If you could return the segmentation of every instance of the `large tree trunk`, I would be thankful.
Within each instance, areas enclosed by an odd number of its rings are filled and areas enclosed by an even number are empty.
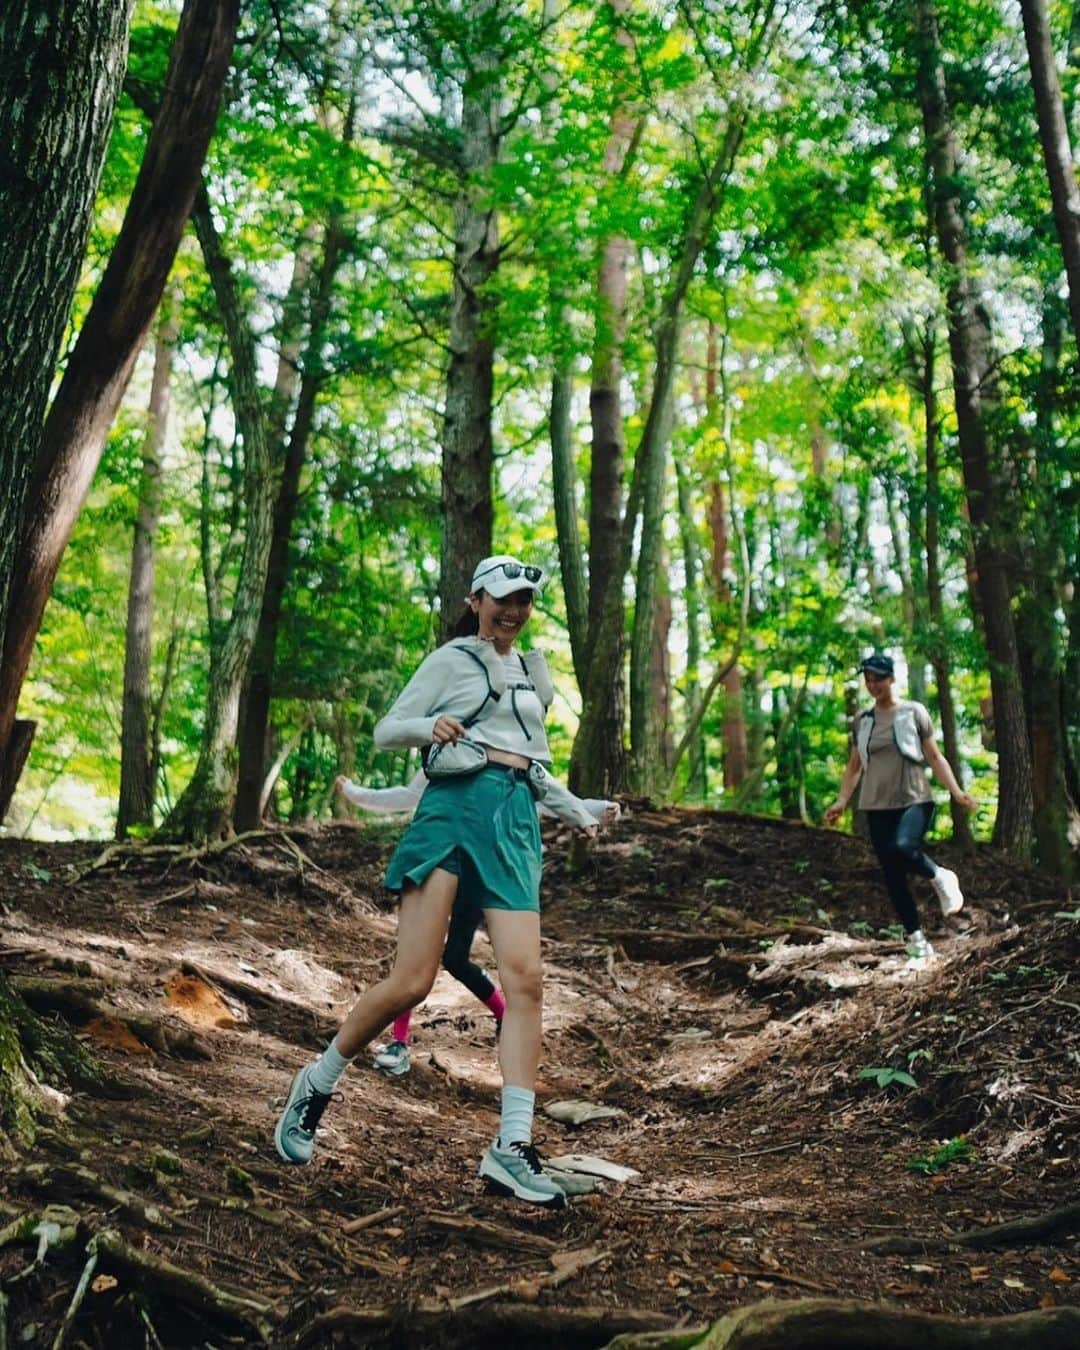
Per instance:
[[[939,247],[948,266],[946,300],[959,444],[973,538],[992,689],[999,770],[999,802],[993,842],[1019,858],[1028,855],[1032,837],[1032,772],[1015,630],[1012,616],[1008,543],[1000,516],[997,456],[990,437],[987,414],[994,400],[989,321],[976,292],[967,254],[967,224],[961,196],[957,146],[947,98],[935,7],[931,0],[916,0],[919,54],[918,92],[923,118]]]
[[[206,192],[201,188],[196,198],[193,219],[231,352],[230,386],[232,407],[243,444],[244,541],[232,612],[220,642],[213,644],[205,721],[199,756],[193,776],[162,828],[163,836],[200,842],[229,834],[236,795],[238,766],[236,746],[240,701],[259,625],[273,530],[276,471],[270,451],[268,422],[259,387],[255,343],[241,304],[231,266],[220,245]]]
[[[44,609],[73,527],[86,496],[116,412],[159,303],[183,233],[215,121],[236,34],[238,0],[187,0],[175,39],[160,105],[121,230],[48,416],[31,478],[31,511],[22,530],[15,567],[21,582],[8,614],[0,673],[0,764],[4,754]],[[9,803],[0,797],[0,817]]]
[[[573,377],[570,357],[562,354],[569,351],[569,341],[559,341],[556,348],[549,419],[552,460],[552,493],[560,567],[573,665],[579,685],[584,679],[587,668],[588,627],[587,592],[577,496],[578,481],[572,422]]]
[[[1042,357],[1033,448],[1024,495],[1032,503],[1030,536],[1027,554],[1027,583],[1018,607],[1017,627],[1032,753],[1034,820],[1036,855],[1041,866],[1069,880],[1075,875],[1075,858],[1071,842],[1080,823],[1067,781],[1067,752],[1062,714],[1064,647],[1057,620],[1060,581],[1060,541],[1064,533],[1058,518],[1062,487],[1056,438],[1055,403],[1066,323],[1055,285],[1049,286],[1044,296]]]
[[[682,464],[680,456],[674,456],[679,512],[679,523],[685,574],[683,591],[686,610],[687,640],[685,689],[687,725],[694,724],[701,706],[702,692],[700,684],[702,603],[701,585],[704,572],[701,548],[694,516],[688,469]],[[699,723],[688,748],[689,764],[686,792],[691,799],[704,801],[708,791],[706,744],[703,730]]]
[[[0,651],[3,647],[26,582],[16,555],[23,533],[28,489],[41,442],[42,425],[59,349],[82,263],[95,197],[127,58],[127,35],[134,0],[43,0],[40,4],[5,5],[0,12],[0,82],[8,94],[0,103],[0,301],[0,475],[5,489],[0,496]],[[32,725],[23,723],[13,737],[20,677],[0,706],[0,821],[6,813],[32,734]]]
[[[142,461],[128,595],[121,733],[121,768],[116,837],[123,840],[131,827],[152,825],[154,797],[153,754],[151,739],[151,671],[156,537],[160,512],[162,454],[167,430],[174,348],[179,326],[176,310],[163,315],[158,331]]]
[[[476,563],[491,552],[493,525],[492,478],[493,452],[491,419],[494,377],[495,321],[493,302],[484,290],[497,269],[499,253],[498,216],[491,199],[491,174],[499,154],[498,106],[499,102],[497,0],[481,0],[472,13],[479,48],[471,55],[476,72],[464,90],[461,117],[461,187],[454,208],[455,245],[449,335],[450,357],[446,386],[442,452],[442,531],[440,593],[442,630],[447,636],[462,609]]]
[[[1068,124],[1047,12],[1046,0],[1019,0],[1029,59],[1040,138],[1050,186],[1054,221],[1062,251],[1068,284],[1069,308],[1074,336],[1080,349],[1080,193],[1077,183]]]
[[[260,619],[245,692],[239,740],[238,789],[234,822],[238,831],[257,828],[265,802],[266,757],[276,645],[288,575],[290,543],[318,396],[323,377],[318,362],[343,242],[341,222],[335,219],[329,224],[312,309],[311,330],[296,412],[284,457],[280,486],[274,508],[272,539]]]

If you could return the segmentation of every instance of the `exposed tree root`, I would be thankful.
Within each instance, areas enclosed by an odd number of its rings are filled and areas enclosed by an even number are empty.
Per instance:
[[[738,1309],[689,1342],[684,1332],[669,1336],[617,1336],[606,1350],[674,1350],[691,1345],[696,1350],[913,1350],[1066,1350],[1072,1350],[1080,1341],[1080,1308],[1063,1307],[994,1318],[966,1318],[909,1312],[857,1300],[808,1299],[787,1302],[771,1300]]]
[[[488,1303],[479,1308],[453,1312],[440,1300],[423,1300],[410,1310],[399,1307],[360,1308],[341,1305],[318,1316],[288,1342],[294,1350],[320,1343],[334,1334],[351,1334],[358,1345],[364,1332],[372,1332],[393,1326],[407,1330],[416,1345],[427,1344],[436,1334],[442,1339],[468,1334],[472,1344],[482,1344],[490,1337],[512,1335],[519,1350],[534,1347],[602,1346],[621,1333],[659,1330],[671,1324],[671,1318],[646,1310],[582,1307],[565,1309],[509,1303]]]
[[[879,1255],[911,1255],[952,1250],[958,1248],[988,1248],[1000,1246],[1014,1246],[1080,1231],[1080,1202],[1047,1213],[964,1231],[946,1238],[919,1238],[897,1235],[868,1240],[859,1244],[861,1249]]]
[[[206,1043],[188,1029],[169,1020],[131,1012],[123,1012],[100,1000],[106,989],[102,981],[73,978],[64,980],[12,975],[10,983],[26,1004],[37,1011],[58,1011],[84,1022],[96,1017],[122,1022],[137,1039],[161,1053],[184,1059],[211,1060],[213,1055]],[[103,1091],[101,1095],[130,1096],[130,1089],[100,1075],[87,1060],[90,1071],[90,1083],[79,1082],[80,1086],[102,1089],[111,1088],[117,1090]]]
[[[214,1324],[254,1331],[264,1342],[281,1316],[280,1310],[267,1300],[249,1295],[236,1294],[147,1251],[133,1248],[115,1230],[107,1229],[95,1235],[101,1267],[130,1280],[145,1294],[155,1300],[168,1299]]]
[[[37,1192],[53,1198],[68,1199],[91,1199],[110,1209],[118,1209],[129,1217],[151,1229],[166,1231],[178,1226],[191,1228],[174,1217],[167,1216],[156,1204],[132,1192],[106,1183],[87,1167],[33,1163],[12,1170],[10,1176],[13,1181],[25,1183]]]

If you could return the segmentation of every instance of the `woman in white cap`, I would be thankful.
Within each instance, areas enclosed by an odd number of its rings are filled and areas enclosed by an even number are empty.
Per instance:
[[[861,778],[859,808],[867,813],[871,841],[884,872],[889,898],[905,930],[907,952],[912,961],[923,962],[934,952],[921,927],[917,908],[906,879],[910,871],[929,879],[945,916],[958,913],[964,902],[956,873],[938,865],[923,851],[923,841],[935,811],[925,771],[927,765],[952,798],[968,809],[976,809],[977,801],[959,786],[952,769],[936,745],[929,713],[921,703],[896,698],[894,687],[895,663],[886,653],[874,652],[859,665],[874,706],[863,711],[856,720],[854,742],[835,802],[824,812],[825,823],[832,825],[840,818]]]
[[[388,1023],[426,997],[437,973],[458,886],[484,914],[506,1002],[498,1053],[503,1079],[499,1134],[481,1159],[480,1174],[496,1191],[536,1204],[559,1208],[566,1202],[563,1190],[544,1171],[531,1139],[541,1035],[542,979],[539,910],[541,848],[535,801],[539,799],[559,817],[590,834],[598,824],[581,802],[546,773],[551,760],[543,719],[554,694],[543,654],[517,651],[514,644],[529,618],[544,571],[504,554],[483,559],[476,567],[457,636],[426,658],[374,732],[379,749],[425,747],[429,785],[389,864],[386,886],[401,895],[396,959],[390,974],[363,994],[322,1056],[296,1073],[274,1135],[278,1154],[289,1163],[310,1162],[317,1126],[347,1065]]]

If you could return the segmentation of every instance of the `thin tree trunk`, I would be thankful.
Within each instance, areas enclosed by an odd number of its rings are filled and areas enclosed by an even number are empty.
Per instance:
[[[1015,856],[1026,857],[1032,840],[1032,772],[1024,704],[1019,681],[1019,660],[1011,607],[1011,587],[994,464],[995,452],[987,427],[987,413],[994,400],[988,318],[977,297],[967,255],[967,225],[960,194],[957,146],[948,104],[933,0],[916,0],[919,48],[918,91],[923,116],[939,246],[948,265],[947,312],[959,443],[972,530],[991,678],[999,770],[999,802],[993,841]]]
[[[1050,186],[1054,221],[1062,253],[1068,283],[1069,307],[1074,337],[1080,349],[1080,198],[1067,119],[1045,0],[1019,0],[1029,60],[1039,133]]]
[[[151,671],[156,537],[160,513],[162,456],[168,425],[171,378],[175,344],[179,328],[176,297],[166,297],[157,335],[146,431],[144,437],[138,506],[135,523],[128,597],[123,686],[120,785],[115,837],[123,840],[131,827],[152,825],[155,783],[151,739]]]
[[[238,745],[239,757],[235,825],[238,831],[258,828],[265,802],[266,756],[276,645],[289,568],[289,548],[322,376],[317,364],[344,240],[341,222],[335,218],[328,226],[312,310],[311,329],[297,407],[282,466],[280,486],[274,506],[272,539],[258,629],[246,683]]]
[[[724,465],[728,491],[726,500],[723,481],[719,475],[714,483],[709,505],[709,519],[712,544],[711,567],[713,593],[720,608],[725,610],[732,602],[732,593],[728,578],[731,559],[730,539],[733,533],[737,538],[740,557],[742,599],[740,607],[740,636],[734,657],[722,680],[725,693],[722,728],[723,746],[723,783],[725,792],[737,791],[749,772],[749,753],[743,703],[743,679],[738,657],[749,614],[750,587],[749,562],[745,541],[735,515],[732,405],[728,390],[726,362],[728,331],[726,326],[722,343],[718,342],[717,326],[710,322],[707,352],[706,401],[711,425],[721,429],[724,448]]]
[[[924,336],[920,380],[923,401],[926,509],[925,514],[925,560],[928,616],[929,620],[928,651],[935,678],[944,754],[960,786],[964,784],[963,767],[959,749],[956,712],[951,683],[951,664],[945,630],[945,621],[940,564],[940,512],[941,492],[939,458],[940,431],[935,383],[937,338],[932,324]],[[968,816],[965,809],[950,799],[953,839],[967,851],[971,850],[974,842]]]
[[[561,354],[569,347],[568,342],[557,343],[549,419],[552,460],[552,492],[562,585],[565,601],[572,658],[576,677],[580,685],[585,677],[588,658],[588,604],[577,496],[578,478],[574,448],[572,422],[573,378],[571,361]]]
[[[213,645],[205,722],[199,756],[192,778],[162,828],[164,836],[199,841],[225,836],[229,832],[236,795],[238,764],[236,746],[241,692],[245,682],[259,624],[273,532],[276,474],[269,446],[267,419],[258,384],[255,342],[241,304],[230,265],[222,250],[205,190],[200,190],[196,198],[193,219],[233,359],[229,377],[232,407],[243,443],[244,542],[232,612],[219,642]]]
[[[455,247],[449,334],[450,360],[447,374],[442,449],[442,534],[440,592],[442,633],[448,635],[460,611],[477,561],[491,553],[493,526],[492,474],[494,465],[491,421],[494,379],[495,317],[492,298],[484,291],[497,269],[499,254],[498,216],[490,200],[492,172],[499,155],[498,104],[498,0],[480,0],[471,12],[481,42],[473,58],[476,73],[463,94],[460,132],[462,184],[454,208]]]
[[[702,552],[694,519],[688,469],[682,465],[680,456],[674,456],[679,512],[679,523],[685,574],[683,593],[686,610],[687,636],[686,677],[686,722],[688,727],[698,720],[698,725],[689,745],[689,768],[686,789],[687,796],[704,802],[708,792],[706,750],[704,734],[698,718],[702,697],[700,682],[702,605],[701,584],[703,573]]]
[[[0,673],[0,759],[4,752],[47,600],[71,533],[97,467],[110,428],[159,303],[182,236],[214,125],[235,39],[238,0],[187,0],[174,43],[160,106],[119,235],[46,421],[30,485],[31,513],[24,524],[15,565],[21,582],[8,614]],[[0,817],[8,803],[0,798]]]
[[[39,4],[4,5],[0,11],[0,82],[9,95],[0,103],[0,303],[0,471],[4,489],[0,497],[0,652],[5,648],[9,628],[21,626],[12,611],[27,584],[17,554],[33,498],[28,492],[41,444],[43,422],[59,350],[82,263],[101,170],[126,65],[128,33],[133,0],[43,0]],[[0,821],[5,816],[33,736],[34,723],[15,720],[21,675],[0,702]]]

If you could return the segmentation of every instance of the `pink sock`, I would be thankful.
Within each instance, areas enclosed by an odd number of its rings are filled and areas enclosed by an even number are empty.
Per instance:
[[[410,1036],[410,1030],[411,1010],[408,1010],[397,1017],[392,1024],[391,1035],[392,1040],[408,1045]]]
[[[501,1022],[505,1012],[505,1000],[500,990],[496,988],[491,995],[485,1002],[492,1012],[497,1021]]]

